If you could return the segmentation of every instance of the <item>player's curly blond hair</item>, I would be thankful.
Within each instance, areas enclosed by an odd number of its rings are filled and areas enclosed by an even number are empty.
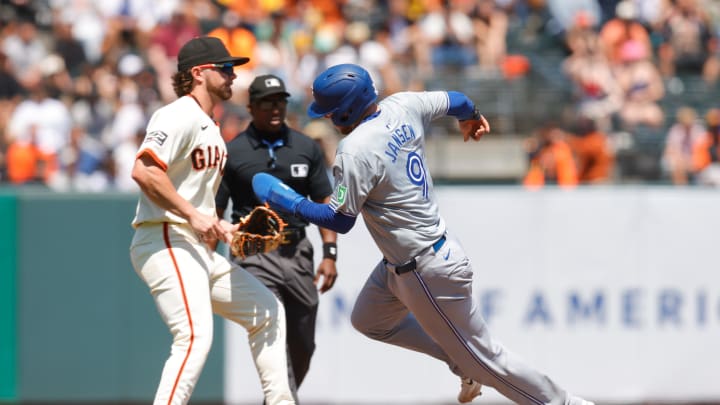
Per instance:
[[[193,78],[190,70],[176,72],[172,77],[172,81],[173,89],[175,93],[179,98],[190,93],[193,87]]]

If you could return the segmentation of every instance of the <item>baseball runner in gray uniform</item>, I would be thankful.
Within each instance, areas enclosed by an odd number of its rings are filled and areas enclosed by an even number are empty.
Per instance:
[[[462,379],[458,402],[469,402],[479,395],[483,384],[491,387],[518,404],[589,405],[593,403],[568,393],[546,376],[527,365],[491,337],[472,291],[473,268],[459,240],[448,230],[440,214],[425,160],[425,133],[432,120],[447,115],[457,118],[465,140],[478,140],[490,130],[489,124],[466,95],[452,91],[414,92],[396,93],[379,102],[373,82],[365,69],[352,63],[330,67],[316,78],[313,84],[313,102],[307,111],[311,117],[328,117],[346,137],[340,142],[333,169],[336,184],[330,204],[319,204],[302,197],[278,179],[266,173],[256,174],[252,185],[260,200],[304,218],[320,226],[345,234],[351,229],[358,214],[362,213],[366,226],[384,257],[374,269],[359,294],[352,313],[352,326],[370,338],[427,354],[447,363],[452,371]]]

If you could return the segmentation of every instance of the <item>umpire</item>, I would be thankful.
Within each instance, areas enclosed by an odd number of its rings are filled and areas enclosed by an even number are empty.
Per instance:
[[[253,176],[260,172],[267,172],[277,177],[301,194],[317,202],[329,202],[332,188],[327,175],[323,152],[313,139],[287,126],[285,122],[288,94],[282,80],[274,75],[263,75],[255,78],[249,88],[249,102],[247,106],[252,119],[247,129],[227,143],[228,156],[223,178],[216,199],[218,216],[223,217],[229,198],[232,202],[232,222],[236,223],[260,203],[255,197],[251,184]],[[297,390],[306,376],[315,347],[315,329],[318,306],[318,289],[324,293],[332,287],[336,279],[337,234],[323,227],[319,229],[323,244],[323,259],[315,272],[313,268],[314,247],[306,237],[305,228],[309,223],[290,214],[280,213],[287,225],[283,242],[277,251],[234,260],[255,276],[279,297],[286,311],[288,360],[291,364],[288,368],[291,388],[297,403]]]

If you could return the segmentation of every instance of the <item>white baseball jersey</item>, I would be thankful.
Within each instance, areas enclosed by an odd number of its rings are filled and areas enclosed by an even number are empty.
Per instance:
[[[440,216],[433,190],[433,183],[425,162],[425,133],[430,121],[447,114],[450,100],[446,91],[432,92],[401,92],[388,97],[379,103],[379,112],[368,118],[339,144],[333,171],[336,181],[331,207],[337,211],[350,216],[357,216],[361,211],[367,228],[384,256],[392,263],[404,263],[439,239],[445,233],[445,225]]]
[[[215,195],[219,186],[227,156],[226,147],[217,123],[203,111],[197,101],[191,96],[185,96],[157,110],[150,119],[145,138],[139,149],[137,156],[147,153],[164,169],[179,195],[188,201],[202,213],[211,216],[216,215],[215,206]],[[143,223],[172,222],[186,224],[186,220],[159,207],[150,200],[145,194],[141,193],[133,222],[134,228]]]

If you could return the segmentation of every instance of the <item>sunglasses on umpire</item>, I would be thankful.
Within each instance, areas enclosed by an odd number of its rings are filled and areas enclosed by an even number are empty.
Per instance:
[[[234,75],[234,63],[210,63],[208,64],[204,64],[195,66],[202,69],[217,69],[224,74],[229,75]]]
[[[274,100],[260,100],[255,103],[259,109],[267,111],[284,108],[287,106],[288,102],[286,99],[276,99]]]

